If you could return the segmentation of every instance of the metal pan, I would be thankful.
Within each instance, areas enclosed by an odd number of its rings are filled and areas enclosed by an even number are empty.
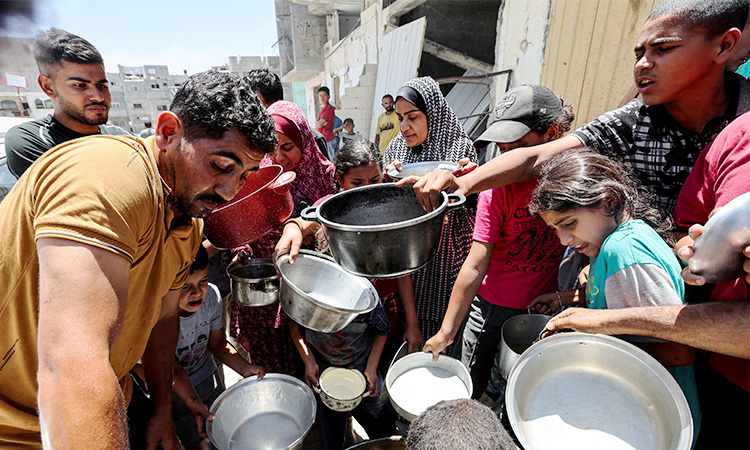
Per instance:
[[[512,369],[506,391],[506,404],[510,424],[524,449],[554,449],[601,450],[639,449],[660,450],[689,450],[692,444],[693,424],[688,404],[678,384],[665,368],[644,351],[620,339],[605,335],[571,332],[551,336],[536,343],[526,350]]]

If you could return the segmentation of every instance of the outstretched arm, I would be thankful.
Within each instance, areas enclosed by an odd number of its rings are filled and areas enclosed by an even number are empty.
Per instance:
[[[250,376],[257,375],[258,379],[262,379],[265,374],[265,369],[257,365],[251,364],[246,360],[234,349],[230,350],[228,346],[231,345],[227,342],[223,328],[216,330],[212,330],[209,335],[209,349],[212,354],[223,363],[245,378]]]
[[[439,331],[425,343],[423,350],[433,352],[433,359],[437,360],[439,354],[453,342],[465,316],[468,312],[472,302],[480,287],[489,267],[494,249],[494,245],[477,241],[473,241],[469,254],[460,271],[450,296],[449,304]]]
[[[553,318],[547,325],[548,330],[557,331],[572,329],[578,331],[602,333],[612,335],[629,334],[654,337],[698,348],[741,358],[750,359],[750,303],[745,300],[738,300],[689,305],[643,307],[603,310],[594,310],[579,308],[570,308]]]
[[[44,238],[37,241],[40,268],[39,289],[38,371],[39,395],[38,400],[43,446],[47,448],[127,448],[128,436],[124,397],[110,363],[110,353],[120,333],[126,304],[130,263],[127,259],[110,251],[64,239]]]
[[[532,147],[519,149],[501,154],[470,173],[458,178],[447,171],[436,169],[421,178],[415,177],[408,177],[398,182],[397,186],[412,184],[417,198],[422,206],[429,211],[436,209],[441,203],[440,191],[455,192],[466,195],[528,179],[534,177],[543,163],[562,151],[582,147],[581,141],[574,136],[567,136],[550,142]]]

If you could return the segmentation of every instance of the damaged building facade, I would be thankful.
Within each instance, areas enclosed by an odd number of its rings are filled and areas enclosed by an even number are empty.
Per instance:
[[[302,106],[312,124],[319,113],[316,92],[320,86],[328,86],[339,118],[352,117],[360,134],[373,140],[376,118],[383,110],[380,104],[383,94],[393,94],[405,81],[418,76],[431,76],[439,82],[446,98],[471,136],[478,136],[484,128],[486,116],[492,105],[506,90],[521,84],[543,84],[574,106],[578,125],[632,98],[632,51],[643,23],[657,0],[417,0],[275,0],[280,70],[283,82],[292,94],[286,98]]]

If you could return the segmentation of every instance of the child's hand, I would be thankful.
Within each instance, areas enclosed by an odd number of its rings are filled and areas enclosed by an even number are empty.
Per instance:
[[[407,326],[405,332],[403,336],[403,340],[407,342],[407,351],[409,354],[414,352],[418,350],[422,342],[422,336],[418,326]]]
[[[427,341],[424,346],[423,351],[429,352],[433,352],[433,361],[437,361],[440,353],[444,351],[453,341],[453,339],[449,337],[441,331],[440,331]]]
[[[380,392],[380,388],[378,379],[377,374],[377,367],[373,368],[369,368],[365,370],[364,374],[367,380],[368,384],[368,395],[371,397],[377,397]]]
[[[283,233],[275,248],[275,252],[278,253],[283,250],[289,249],[289,263],[293,264],[299,253],[303,240],[302,230],[296,222],[289,221],[283,228]]]
[[[258,380],[260,380],[265,376],[266,372],[264,368],[258,365],[252,365],[252,364],[248,366],[248,367],[242,374],[243,377],[246,378],[251,376],[256,375],[258,376]]]
[[[194,419],[194,421],[199,437],[204,438],[208,437],[204,426],[205,420],[212,420],[215,416],[209,412],[208,408],[197,396],[194,400],[186,404]]]
[[[553,292],[549,293],[543,294],[537,297],[530,303],[528,307],[530,311],[535,312],[542,314],[552,315],[556,311],[560,309],[560,305],[558,301],[559,294]]]
[[[305,383],[312,388],[314,386],[318,386],[319,382],[319,367],[317,363],[313,361],[307,362],[306,360],[305,365]]]

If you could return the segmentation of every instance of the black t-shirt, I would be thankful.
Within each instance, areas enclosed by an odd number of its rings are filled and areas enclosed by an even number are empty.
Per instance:
[[[67,128],[54,118],[51,114],[43,118],[23,123],[8,130],[5,139],[5,150],[8,168],[17,179],[43,154],[52,147],[77,138],[88,136]],[[123,129],[113,125],[100,125],[98,134],[107,135],[132,135]]]

